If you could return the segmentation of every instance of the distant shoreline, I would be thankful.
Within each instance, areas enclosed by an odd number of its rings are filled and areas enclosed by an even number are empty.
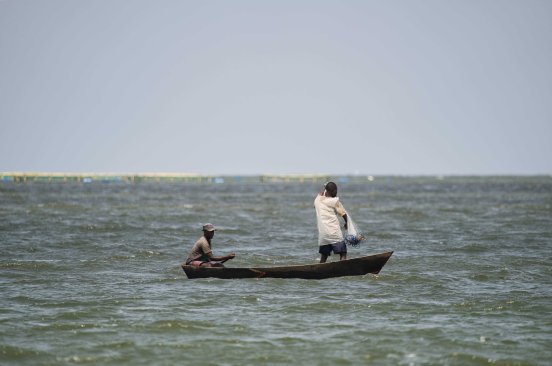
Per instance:
[[[335,179],[343,182],[351,180],[353,176],[334,176],[323,174],[301,174],[279,175],[205,175],[189,173],[67,173],[45,172],[0,172],[0,181],[20,183],[29,182],[77,182],[81,183],[104,182],[180,182],[203,183],[259,183],[282,182],[325,182],[331,179]],[[373,180],[373,176],[354,176],[354,180],[361,180],[366,181]]]
[[[280,174],[232,175],[228,174],[216,175],[204,175],[192,173],[76,173],[44,172],[0,172],[0,182],[24,183],[29,182],[74,182],[81,183],[104,182],[126,182],[130,183],[147,182],[169,182],[212,183],[216,184],[231,183],[322,183],[332,180],[338,183],[367,183],[382,179],[399,178],[442,180],[454,178],[489,178],[493,177],[506,178],[552,177],[552,175],[545,174],[525,175],[399,175],[376,175],[340,174]]]

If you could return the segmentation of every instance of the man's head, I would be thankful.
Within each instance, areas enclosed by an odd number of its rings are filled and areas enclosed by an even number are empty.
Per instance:
[[[333,182],[330,181],[325,184],[326,196],[331,197],[336,197],[337,195],[337,185]]]
[[[204,235],[206,238],[210,239],[214,236],[215,230],[214,225],[210,223],[207,223],[203,225],[203,229]]]

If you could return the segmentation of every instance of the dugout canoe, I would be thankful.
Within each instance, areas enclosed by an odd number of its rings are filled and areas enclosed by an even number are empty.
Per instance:
[[[214,277],[224,279],[253,278],[290,278],[313,279],[322,279],[335,277],[364,275],[369,273],[376,274],[380,272],[382,268],[394,252],[392,251],[378,254],[340,261],[303,265],[298,265],[267,267],[238,268],[226,267],[201,267],[182,264],[183,269],[189,279]]]

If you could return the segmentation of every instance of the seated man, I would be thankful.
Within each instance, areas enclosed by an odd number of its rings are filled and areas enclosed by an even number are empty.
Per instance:
[[[186,265],[217,267],[222,267],[224,262],[235,257],[235,253],[231,253],[225,256],[221,256],[217,257],[213,256],[211,246],[211,241],[214,236],[215,228],[210,222],[203,225],[203,235],[193,246],[186,260]]]

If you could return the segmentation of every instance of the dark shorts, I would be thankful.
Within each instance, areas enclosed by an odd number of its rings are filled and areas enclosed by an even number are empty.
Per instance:
[[[327,256],[331,255],[332,251],[336,254],[343,254],[347,253],[347,247],[344,241],[332,244],[323,245],[319,247],[319,253]]]

